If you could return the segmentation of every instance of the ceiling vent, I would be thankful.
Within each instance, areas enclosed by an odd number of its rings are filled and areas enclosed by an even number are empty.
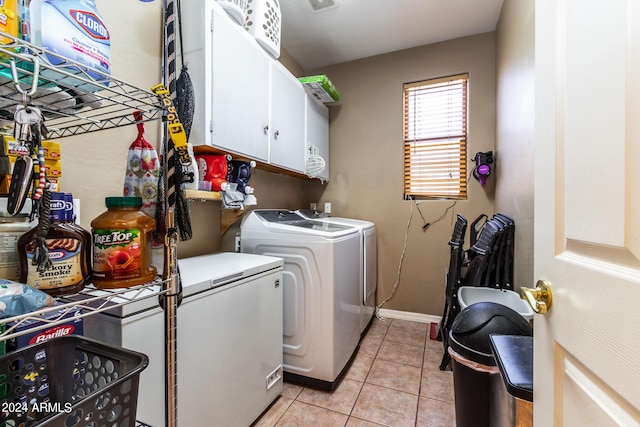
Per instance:
[[[338,4],[337,0],[308,0],[309,3],[313,11],[316,12],[322,11],[337,7],[339,5]]]

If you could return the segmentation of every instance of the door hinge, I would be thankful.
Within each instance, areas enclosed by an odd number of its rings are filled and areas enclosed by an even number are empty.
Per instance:
[[[275,282],[275,288],[278,288],[280,285],[280,279],[276,279]]]

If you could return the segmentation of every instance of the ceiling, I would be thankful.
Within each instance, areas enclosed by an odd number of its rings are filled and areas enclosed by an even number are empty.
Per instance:
[[[306,70],[414,47],[495,30],[503,0],[293,0],[279,0],[282,17],[282,47]],[[310,3],[320,6],[329,3],[337,4],[315,12]]]

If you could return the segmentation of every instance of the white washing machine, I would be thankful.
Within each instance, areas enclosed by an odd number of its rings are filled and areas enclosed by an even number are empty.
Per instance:
[[[325,390],[334,390],[342,379],[355,355],[359,345],[360,333],[359,253],[360,239],[358,229],[354,227],[306,219],[297,213],[286,210],[255,210],[245,215],[241,224],[241,251],[277,257],[284,259],[283,282],[284,314],[283,361],[284,379],[288,381]]]
[[[311,219],[352,226],[358,228],[360,235],[360,267],[361,275],[360,279],[361,319],[361,335],[363,338],[372,321],[375,310],[376,301],[377,277],[377,237],[375,225],[373,222],[355,219],[328,216],[315,210],[307,209],[302,209],[297,212],[306,218]]]
[[[179,426],[194,426],[205,425],[235,427],[251,425],[283,391],[282,356],[282,260],[278,258],[238,253],[217,253],[178,260],[183,290],[183,300],[177,311],[177,420]],[[142,352],[149,357],[149,364],[140,377],[137,419],[147,425],[155,427],[165,426],[165,331],[164,312],[159,306],[157,297],[140,299],[154,292],[144,290],[124,293],[125,297],[137,301],[84,319],[84,334],[107,343]],[[95,290],[94,295],[100,295],[106,291]]]

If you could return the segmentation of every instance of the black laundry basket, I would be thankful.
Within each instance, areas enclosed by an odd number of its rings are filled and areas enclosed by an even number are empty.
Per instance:
[[[480,302],[471,305],[460,312],[452,324],[449,340],[449,352],[453,361],[453,367],[456,423],[457,427],[495,427],[492,423],[492,403],[499,397],[491,395],[495,389],[493,382],[502,380],[491,349],[490,334],[532,336],[533,330],[529,322],[516,311],[506,306],[491,302]]]
[[[116,425],[120,427],[135,427],[139,379],[140,374],[148,365],[148,357],[143,354],[112,346],[76,335],[69,335],[24,348],[0,357],[0,405],[3,411],[0,415],[1,426],[49,426],[62,427]]]

